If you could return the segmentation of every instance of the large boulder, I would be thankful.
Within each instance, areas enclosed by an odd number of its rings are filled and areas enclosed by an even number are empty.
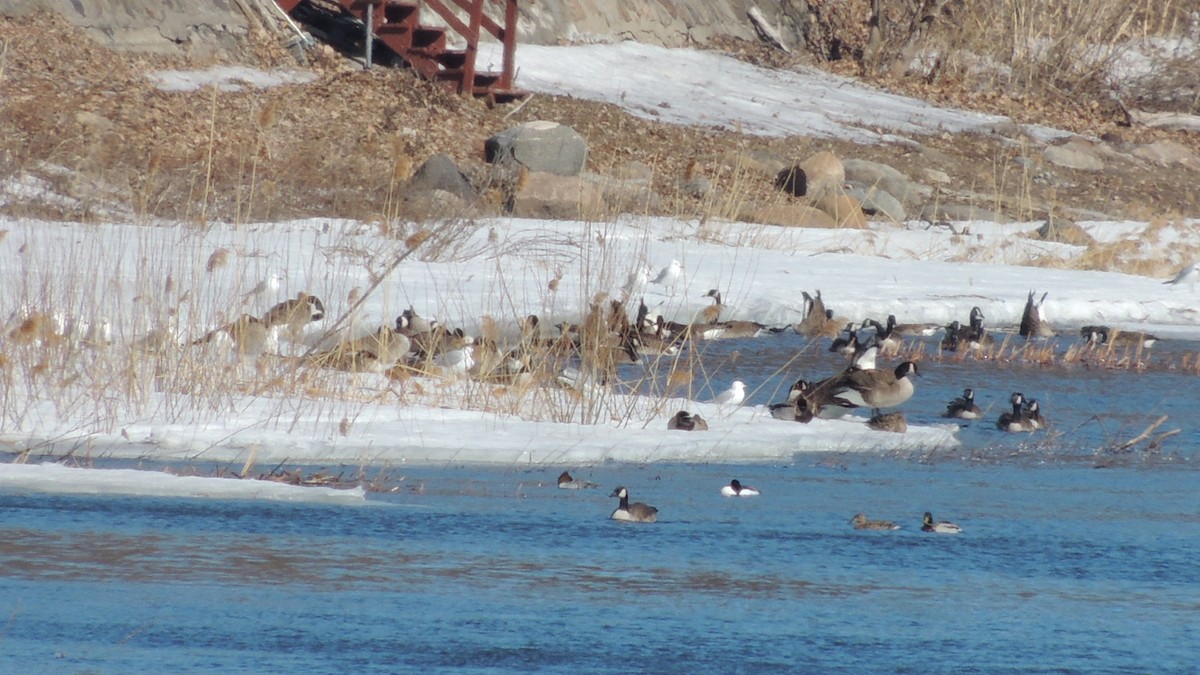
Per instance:
[[[593,181],[580,176],[565,176],[544,172],[529,172],[524,174],[511,203],[511,214],[519,217],[575,220],[593,218],[601,214],[604,208],[604,190]]]
[[[863,212],[861,203],[855,198],[846,194],[827,194],[814,201],[814,206],[832,217],[838,226],[844,228],[863,229],[867,228],[867,220]]]
[[[486,140],[485,147],[485,159],[490,164],[517,164],[531,171],[567,176],[577,176],[583,169],[587,154],[587,144],[584,138],[571,127],[550,121],[531,121],[503,131]]]
[[[777,188],[794,196],[804,196],[814,200],[825,196],[839,193],[845,180],[845,171],[841,161],[832,152],[822,151],[811,156],[803,161],[781,169],[776,175],[775,184]]]
[[[467,202],[473,201],[478,195],[467,177],[451,158],[443,154],[436,154],[425,161],[414,173],[407,185],[409,192],[422,192],[443,191],[454,195]]]
[[[1081,246],[1088,246],[1095,243],[1093,238],[1081,227],[1072,220],[1061,218],[1051,217],[1033,234],[1042,240]]]
[[[832,229],[837,227],[837,222],[828,214],[814,207],[797,203],[778,203],[750,208],[739,216],[740,220],[757,223],[793,227]]]
[[[1049,145],[1043,152],[1043,159],[1049,163],[1064,168],[1085,171],[1098,171],[1104,169],[1105,164],[1096,145],[1084,139],[1072,138],[1059,144]]]
[[[821,151],[804,160],[799,166],[803,169],[807,184],[806,196],[815,199],[838,193],[846,179],[846,172],[842,162],[834,153],[827,151]]]
[[[906,212],[904,206],[895,197],[885,190],[872,186],[864,186],[855,182],[850,182],[846,194],[855,198],[861,202],[864,213],[871,215],[881,215],[897,222],[906,221]]]
[[[872,187],[883,190],[901,201],[906,200],[914,189],[906,175],[893,167],[883,163],[860,159],[848,159],[843,162],[846,180],[852,183],[856,183],[864,187]]]

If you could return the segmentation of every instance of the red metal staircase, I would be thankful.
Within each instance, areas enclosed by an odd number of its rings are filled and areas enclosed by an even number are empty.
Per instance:
[[[485,0],[317,0],[276,0],[277,4],[293,18],[307,26],[317,37],[348,53],[374,53],[381,63],[407,65],[427,79],[443,82],[459,93],[468,93],[501,103],[529,95],[513,87],[516,40],[517,0],[490,0],[504,6],[503,26],[484,12]],[[485,30],[503,45],[502,71],[498,72],[479,72],[474,69],[481,33]],[[419,22],[422,5],[437,14],[449,28],[425,26]],[[466,41],[465,49],[450,49],[447,43],[447,30],[452,30]],[[365,36],[368,21],[372,38],[369,44]],[[462,11],[456,13],[446,2]]]

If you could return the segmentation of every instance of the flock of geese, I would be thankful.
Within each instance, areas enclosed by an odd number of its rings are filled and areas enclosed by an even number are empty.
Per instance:
[[[303,357],[313,365],[348,371],[376,371],[399,377],[414,373],[468,377],[491,383],[549,384],[580,389],[585,382],[602,386],[615,381],[618,366],[677,354],[697,342],[754,337],[790,330],[811,339],[830,338],[830,350],[846,355],[849,365],[821,380],[797,379],[785,399],[768,407],[773,418],[805,423],[815,418],[837,418],[859,408],[870,410],[869,428],[904,433],[908,426],[901,412],[883,412],[898,407],[914,396],[914,379],[922,375],[916,361],[906,360],[891,368],[877,367],[877,357],[899,355],[906,338],[944,333],[938,345],[943,352],[979,353],[996,342],[980,307],[972,307],[965,323],[954,321],[948,325],[899,323],[893,314],[884,323],[871,318],[855,323],[827,308],[820,291],[802,293],[805,304],[804,319],[793,325],[773,326],[753,321],[723,319],[726,309],[719,289],[710,289],[703,297],[712,301],[689,324],[670,321],[641,301],[632,321],[620,300],[597,295],[579,324],[558,323],[548,335],[537,314],[526,317],[517,327],[515,343],[500,347],[502,330],[486,319],[479,336],[468,336],[461,328],[449,329],[409,308],[396,317],[394,324],[349,339],[342,333],[319,334]],[[261,317],[245,315],[194,340],[193,345],[228,339],[249,352],[279,329],[296,337],[308,323],[323,320],[326,309],[319,297],[304,293],[274,306]],[[1013,406],[995,421],[999,429],[1012,432],[1032,432],[1049,426],[1036,400],[1015,391],[1009,399]],[[1150,348],[1158,338],[1148,333],[1118,330],[1102,324],[1081,327],[1080,337],[1090,349],[1128,345]],[[1046,295],[1029,291],[1018,333],[1027,340],[1055,335],[1043,312]],[[976,421],[983,415],[969,387],[947,406],[944,417]],[[667,421],[669,430],[704,431],[709,425],[700,415],[682,409]],[[742,405],[748,395],[745,383],[736,379],[728,389],[717,394],[710,402],[731,407]]]
[[[616,521],[642,523],[656,523],[658,516],[659,508],[640,502],[631,502],[628,488],[619,485],[608,497],[618,499],[618,505],[609,518]],[[869,519],[862,513],[858,513],[849,521],[855,530],[898,530],[902,527],[893,521]],[[960,526],[948,521],[935,521],[930,512],[924,512],[921,531],[946,534],[956,534],[962,531]],[[721,487],[720,494],[725,497],[756,497],[762,495],[758,489],[741,483],[738,479],[733,479],[730,483]],[[596,483],[584,480],[573,478],[568,471],[563,471],[558,478],[558,488],[578,490],[600,487]]]

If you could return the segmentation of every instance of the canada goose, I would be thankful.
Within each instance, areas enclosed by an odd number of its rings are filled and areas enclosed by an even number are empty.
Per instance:
[[[1164,285],[1175,285],[1188,284],[1190,290],[1194,292],[1197,280],[1200,279],[1200,270],[1198,270],[1197,263],[1194,262],[1183,267],[1171,280],[1163,282]]]
[[[268,346],[271,340],[271,334],[268,327],[259,319],[248,314],[243,314],[237,319],[209,332],[190,343],[196,345],[215,343],[231,344],[238,354],[246,356],[257,356],[268,350]]]
[[[961,527],[949,521],[939,521],[935,522],[930,512],[924,512],[922,531],[927,532],[955,534],[962,532]]]
[[[880,347],[876,342],[876,338],[871,338],[868,342],[861,343],[850,358],[850,367],[862,370],[873,369],[877,367],[877,357],[880,351]]]
[[[801,398],[806,402],[807,406],[806,414],[824,419],[833,419],[842,417],[858,406],[837,394],[837,390],[853,372],[857,372],[861,369],[852,364],[840,372],[810,385],[804,392]]]
[[[1040,413],[1040,406],[1036,400],[1030,398],[1025,405],[1024,410],[1024,415],[1034,430],[1046,429],[1049,425],[1047,419]]]
[[[417,334],[429,333],[433,330],[434,324],[428,320],[418,315],[414,308],[410,307],[402,312],[396,319],[396,330],[410,337]]]
[[[1035,302],[1035,291],[1030,290],[1019,327],[1019,335],[1026,338],[1054,336],[1054,332],[1046,321],[1042,307],[1049,293],[1043,293],[1040,300]]]
[[[640,502],[630,503],[628,491],[625,487],[617,487],[609,496],[619,498],[619,506],[610,517],[614,520],[629,522],[655,523],[657,519],[658,508]]]
[[[982,416],[982,411],[974,400],[974,391],[970,388],[965,388],[961,397],[955,399],[949,403],[943,417],[971,420],[978,419]]]
[[[1023,406],[1025,397],[1019,392],[1014,392],[1010,397],[1012,409],[1001,414],[997,421],[997,428],[1004,431],[1016,433],[1032,431],[1036,428],[1026,414]]]
[[[773,417],[779,419],[791,421],[795,419],[796,409],[796,401],[801,398],[810,385],[805,379],[800,379],[791,385],[785,402],[772,404],[769,408]]]
[[[298,292],[295,298],[278,303],[270,308],[262,317],[263,323],[272,326],[290,324],[295,322],[304,323],[316,322],[325,318],[325,307],[320,297],[304,292]]]
[[[911,361],[904,361],[893,370],[877,369],[853,370],[845,373],[838,382],[833,385],[831,394],[859,407],[871,407],[874,416],[878,416],[880,408],[896,406],[908,400],[915,393],[911,376],[919,376],[917,365]]]
[[[721,392],[714,397],[713,402],[720,405],[740,406],[745,399],[745,384],[739,380],[735,380],[727,390]]]
[[[585,480],[572,478],[568,471],[563,471],[558,478],[556,486],[560,489],[588,489],[598,487],[598,484]]]
[[[868,420],[867,425],[870,428],[877,431],[883,431],[895,433],[906,433],[908,428],[906,420],[903,413],[897,411],[883,414],[876,414]]]
[[[701,311],[701,315],[705,323],[718,323],[721,313],[725,310],[725,306],[723,305],[720,291],[714,288],[709,290],[703,297],[712,298],[714,303],[713,305],[706,307]]]
[[[468,336],[459,336],[456,340],[445,344],[441,347],[433,360],[435,365],[446,375],[453,377],[461,377],[469,374],[474,370],[476,365],[474,339]]]
[[[377,331],[358,338],[343,341],[333,348],[322,353],[327,354],[338,354],[362,352],[370,353],[376,360],[380,366],[386,368],[405,358],[411,349],[411,342],[409,338],[388,326],[381,326]]]
[[[921,336],[931,336],[944,327],[937,324],[929,323],[911,323],[903,324],[897,323],[896,318],[894,314],[890,314],[888,318],[886,331],[890,334],[900,337]]]
[[[298,334],[306,324],[322,320],[325,315],[325,308],[319,297],[301,291],[296,298],[279,303],[270,308],[261,318],[262,324],[269,328],[280,326],[285,326],[292,335]]]
[[[812,338],[817,338],[821,337],[836,338],[849,321],[842,317],[835,317],[831,309],[826,308],[821,297],[821,293],[818,289],[815,296],[810,296],[805,290],[802,294],[808,309],[803,320],[792,327],[796,333]]]
[[[872,341],[884,354],[893,355],[897,353],[902,345],[901,336],[895,329],[895,319],[894,315],[889,315],[888,324],[886,327],[876,320],[870,319],[863,323],[873,326],[875,329],[875,335]]]
[[[700,415],[681,410],[676,413],[668,422],[668,430],[699,431],[705,431],[709,428],[707,423]]]
[[[850,521],[855,529],[866,530],[897,530],[902,527],[891,521],[885,520],[878,520],[868,519],[863,513],[858,513]]]
[[[610,299],[609,306],[609,311],[607,315],[608,327],[610,332],[619,334],[630,330],[633,326],[629,319],[628,315],[623,303],[617,299]]]
[[[1109,345],[1113,346],[1150,348],[1160,339],[1156,336],[1148,333],[1132,331],[1123,331],[1102,325],[1088,325],[1081,328],[1080,333],[1086,344],[1092,346]]]
[[[728,497],[746,497],[759,496],[761,492],[757,489],[749,486],[742,485],[737,479],[733,479],[729,484],[721,487],[721,495]]]
[[[847,324],[843,330],[847,334],[843,336],[840,335],[832,341],[828,350],[829,352],[843,354],[848,356],[854,354],[859,345],[857,330],[853,324]]]
[[[804,379],[799,379],[790,387],[786,402],[772,404],[769,408],[772,417],[776,419],[806,423],[810,422],[819,408],[810,397],[812,392],[812,385]]]
[[[977,350],[994,342],[993,338],[987,334],[982,322],[985,317],[980,308],[977,306],[972,308],[968,326],[962,326],[958,321],[954,321],[946,327],[946,333],[941,343],[941,347],[944,351]]]
[[[649,330],[643,329],[638,332],[638,338],[641,344],[641,353],[649,355],[658,355],[673,356],[679,353],[684,341],[674,338],[671,333],[666,327],[666,323],[661,315],[656,318]]]

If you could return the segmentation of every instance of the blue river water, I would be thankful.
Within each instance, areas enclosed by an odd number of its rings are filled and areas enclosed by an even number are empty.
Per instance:
[[[1200,662],[1200,474],[1197,467],[1195,376],[1164,368],[1140,373],[1078,368],[1062,369],[926,359],[917,394],[904,409],[911,423],[932,422],[963,386],[976,386],[989,418],[962,429],[960,449],[896,456],[865,453],[802,454],[775,464],[608,464],[571,468],[574,475],[600,484],[593,490],[558,490],[553,481],[562,467],[408,466],[394,492],[374,493],[360,506],[0,492],[0,671],[17,673],[238,672],[1012,672],[1196,672]],[[1038,397],[1059,434],[1018,438],[996,431],[991,420],[1014,387]],[[771,386],[763,350],[731,343],[728,355],[765,403]],[[617,484],[661,510],[656,524],[625,524],[609,520]],[[1181,431],[1154,450],[1116,451],[1114,441],[1134,437],[1160,414]],[[848,523],[856,511],[902,524],[896,532],[857,532]],[[919,529],[924,510],[963,526],[959,535],[928,534]],[[762,490],[761,498],[723,499],[718,489],[733,477]],[[813,354],[803,368],[832,368],[830,356]],[[771,344],[788,353],[790,337]]]

